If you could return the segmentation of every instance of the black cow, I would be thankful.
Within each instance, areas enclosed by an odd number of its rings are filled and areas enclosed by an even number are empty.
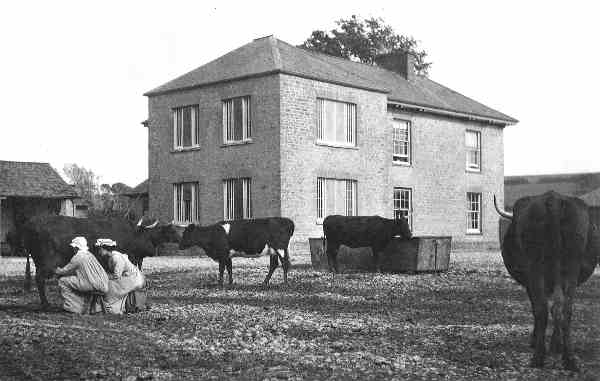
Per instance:
[[[337,256],[340,245],[344,245],[351,248],[370,247],[373,253],[375,264],[377,271],[381,271],[379,253],[383,251],[388,245],[394,236],[400,236],[405,239],[410,239],[412,235],[410,228],[406,219],[402,217],[398,219],[388,219],[378,216],[352,216],[330,215],[325,218],[323,222],[323,230],[326,241],[326,249],[330,271],[338,272]]]
[[[165,242],[178,242],[179,238],[174,227],[169,225],[160,227],[155,225],[146,229],[139,224],[135,227],[127,219],[114,217],[77,218],[64,216],[50,215],[46,216],[36,216],[27,221],[23,229],[23,246],[30,253],[36,268],[36,281],[42,305],[47,307],[48,303],[45,293],[45,280],[53,275],[56,267],[61,267],[67,264],[74,254],[69,244],[74,237],[81,236],[86,238],[91,249],[97,238],[111,238],[117,242],[118,248],[129,255],[132,261],[141,265],[143,257],[154,255],[155,245]]]
[[[268,284],[273,273],[281,260],[284,275],[284,283],[287,283],[287,274],[290,264],[288,248],[289,242],[294,232],[294,223],[290,219],[281,217],[264,218],[247,220],[225,221],[209,226],[189,225],[184,232],[180,244],[180,249],[185,249],[192,246],[200,246],[208,256],[219,263],[219,284],[223,286],[223,271],[227,268],[229,279],[229,284],[232,284],[232,264],[231,257],[242,256],[256,258],[266,251],[271,255],[269,271],[263,283]]]
[[[553,317],[554,327],[550,347],[552,351],[562,352],[562,360],[566,369],[576,371],[578,367],[573,355],[570,334],[573,299],[576,287],[586,281],[592,274],[596,265],[600,242],[598,234],[594,226],[590,223],[588,207],[581,199],[565,196],[552,191],[540,195],[521,198],[515,202],[512,214],[499,209],[494,196],[494,204],[499,214],[512,220],[502,243],[502,257],[509,274],[520,284],[525,287],[531,303],[534,320],[534,327],[531,344],[535,348],[531,366],[543,368],[545,353],[545,342],[544,338],[548,319],[548,298],[553,300],[551,312]]]

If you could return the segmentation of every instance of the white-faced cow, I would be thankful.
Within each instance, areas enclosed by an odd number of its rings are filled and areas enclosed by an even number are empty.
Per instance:
[[[534,320],[534,327],[531,344],[535,348],[531,366],[543,367],[545,355],[545,342],[544,338],[548,319],[548,298],[553,300],[551,311],[554,323],[554,328],[551,340],[551,351],[561,352],[565,369],[576,371],[578,367],[574,357],[570,340],[570,331],[573,301],[576,287],[587,280],[593,272],[596,265],[599,247],[598,234],[589,220],[588,208],[582,200],[566,196],[551,191],[540,195],[521,198],[514,203],[513,214],[499,209],[494,196],[494,204],[499,214],[511,221],[502,243],[502,257],[509,274],[520,284],[525,287],[531,303]]]
[[[180,244],[180,249],[185,249],[194,246],[199,246],[205,251],[206,255],[219,263],[219,284],[223,285],[223,271],[227,267],[229,284],[232,284],[232,263],[231,258],[236,256],[255,258],[264,253],[270,255],[270,267],[263,284],[268,284],[272,275],[280,261],[283,269],[284,283],[287,283],[287,275],[290,265],[288,248],[289,242],[294,232],[294,224],[292,220],[282,217],[270,217],[257,219],[228,221],[207,226],[189,225],[184,232]]]
[[[395,236],[400,236],[404,239],[410,239],[412,235],[409,225],[406,219],[402,217],[398,219],[388,219],[378,216],[352,216],[330,215],[325,218],[323,222],[323,230],[326,241],[326,249],[330,271],[338,273],[337,255],[341,244],[351,248],[370,247],[373,253],[375,266],[378,272],[381,272],[380,255]]]
[[[128,219],[115,217],[102,217],[80,218],[53,215],[51,216],[37,216],[30,219],[23,227],[23,247],[30,253],[36,268],[36,281],[41,302],[43,306],[47,306],[48,302],[45,293],[45,280],[53,275],[56,267],[61,267],[67,264],[74,254],[69,242],[76,236],[84,236],[91,245],[97,238],[110,238],[116,241],[119,249],[128,254],[133,262],[140,266],[144,257],[154,255],[155,246],[165,242],[180,242],[175,228],[171,225],[158,226],[156,223],[150,226],[145,227],[140,224],[134,226]]]

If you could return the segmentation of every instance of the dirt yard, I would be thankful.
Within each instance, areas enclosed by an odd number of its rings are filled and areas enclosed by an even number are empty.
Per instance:
[[[56,281],[49,282],[49,300],[56,308],[51,311],[40,311],[37,291],[23,292],[24,259],[0,258],[0,380],[96,379],[123,380],[190,380],[213,379],[254,380],[276,379],[349,380],[385,379],[556,380],[573,379],[600,380],[600,270],[578,290],[573,316],[572,333],[575,352],[581,363],[582,373],[563,372],[559,355],[549,355],[544,370],[528,368],[531,352],[527,341],[533,325],[526,293],[506,273],[499,253],[452,253],[450,272],[442,274],[396,275],[390,274],[348,273],[337,276],[333,285],[331,274],[311,270],[308,256],[294,257],[288,287],[282,285],[281,269],[274,274],[271,287],[263,288],[261,283],[267,272],[267,259],[234,259],[234,287],[221,289],[216,286],[218,264],[204,258],[168,257],[148,258],[144,263],[152,306],[149,311],[127,316],[75,316],[60,312]]]

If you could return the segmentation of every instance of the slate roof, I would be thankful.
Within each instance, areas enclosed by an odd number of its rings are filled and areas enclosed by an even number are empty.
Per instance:
[[[144,94],[149,97],[175,91],[257,76],[281,73],[347,86],[379,92],[387,94],[389,101],[409,106],[420,106],[437,111],[441,111],[491,119],[502,124],[515,124],[517,120],[433,81],[427,77],[417,76],[414,81],[409,81],[399,74],[383,68],[311,51],[294,46],[270,36],[255,40]]]
[[[72,186],[68,185],[54,169],[47,163],[4,161],[0,161],[0,196],[21,197],[60,198],[74,198],[78,197]]]

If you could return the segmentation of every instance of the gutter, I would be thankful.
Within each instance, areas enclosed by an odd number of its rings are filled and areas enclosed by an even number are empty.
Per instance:
[[[470,120],[484,122],[492,124],[496,124],[504,126],[518,124],[518,120],[513,119],[509,120],[482,116],[437,108],[415,104],[406,103],[397,101],[388,100],[388,104],[394,105],[402,109],[405,109],[430,113],[432,114],[441,115]]]

